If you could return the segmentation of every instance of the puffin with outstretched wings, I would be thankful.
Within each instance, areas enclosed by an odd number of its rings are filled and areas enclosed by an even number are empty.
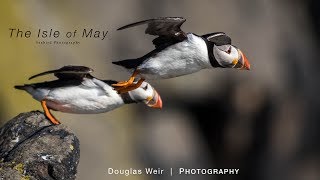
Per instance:
[[[38,101],[40,101],[46,116],[53,124],[60,124],[60,122],[51,114],[50,109],[68,113],[87,114],[91,114],[107,112],[126,104],[142,102],[151,107],[156,108],[162,108],[162,101],[159,94],[157,92],[149,83],[145,82],[139,83],[139,87],[136,89],[123,94],[119,94],[112,88],[111,84],[117,83],[117,81],[109,80],[101,80],[94,77],[89,73],[94,71],[90,68],[83,66],[65,66],[59,69],[43,72],[29,78],[29,80],[39,76],[50,74],[54,74],[58,79],[56,80],[38,83],[15,86],[16,89],[24,90],[29,93],[32,97]]]
[[[145,33],[148,34],[158,36],[152,41],[155,46],[154,50],[139,58],[135,59],[130,59],[114,62],[112,63],[121,66],[133,72],[133,73],[129,80],[116,83],[111,85],[120,93],[124,93],[139,87],[139,84],[146,79],[160,79],[171,78],[189,74],[208,68],[233,68],[250,70],[250,64],[248,60],[241,50],[231,44],[231,38],[222,32],[218,32],[207,34],[200,36],[193,33],[187,33],[181,30],[181,25],[187,20],[181,17],[163,17],[138,22],[127,25],[120,28],[118,30],[134,27],[139,25],[148,24]],[[137,83],[133,83],[136,77],[140,77]]]

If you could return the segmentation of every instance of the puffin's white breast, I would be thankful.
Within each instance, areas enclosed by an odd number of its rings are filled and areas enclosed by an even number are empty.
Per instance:
[[[47,107],[63,112],[72,113],[81,113],[79,114],[86,113],[84,114],[101,113],[106,112],[116,108],[124,104],[122,98],[111,88],[104,89],[98,86],[91,82],[85,82],[85,86],[84,84],[77,86],[63,87],[51,89],[49,93],[45,98],[47,101]]]
[[[141,76],[147,79],[170,78],[184,75],[193,73],[198,71],[202,69],[211,67],[209,60],[207,46],[203,39],[191,33],[189,33],[186,40],[168,47],[163,50],[154,56],[149,58],[142,64],[137,68],[140,72]]]

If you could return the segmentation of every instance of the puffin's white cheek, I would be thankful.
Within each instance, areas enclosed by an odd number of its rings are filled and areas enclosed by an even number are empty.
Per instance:
[[[220,50],[216,49],[214,49],[214,55],[219,64],[224,66],[230,64],[232,62],[232,58],[226,53]]]

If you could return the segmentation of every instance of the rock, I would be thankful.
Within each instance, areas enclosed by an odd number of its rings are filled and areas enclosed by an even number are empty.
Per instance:
[[[13,179],[23,180],[31,179],[65,179],[67,180],[76,178],[77,168],[79,161],[80,153],[79,140],[71,130],[62,124],[58,125],[52,125],[50,121],[46,119],[43,113],[39,111],[31,111],[33,112],[22,113],[8,122],[2,127],[0,129],[0,180]]]

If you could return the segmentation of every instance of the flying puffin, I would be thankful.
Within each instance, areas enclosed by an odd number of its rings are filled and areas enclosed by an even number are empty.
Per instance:
[[[136,88],[146,79],[162,79],[175,77],[194,73],[202,69],[213,68],[232,68],[250,70],[250,64],[248,60],[241,50],[231,44],[231,38],[222,32],[218,32],[207,34],[200,36],[193,33],[186,33],[180,29],[181,25],[187,20],[181,17],[162,17],[160,18],[152,19],[141,21],[124,26],[117,29],[120,30],[140,25],[147,24],[145,32],[147,34],[158,36],[152,41],[155,46],[155,49],[142,57],[135,59],[130,59],[114,62],[111,63],[121,66],[133,72],[133,73],[129,80],[116,83],[111,85],[120,93],[123,93]],[[138,83],[134,83],[135,77],[140,77]]]
[[[89,73],[94,71],[90,68],[83,66],[65,66],[59,69],[43,72],[30,77],[29,80],[39,76],[53,73],[58,79],[51,81],[31,84],[27,84],[20,86],[15,86],[16,89],[24,90],[29,93],[32,97],[38,101],[40,101],[46,116],[53,124],[61,124],[50,112],[50,109],[67,113],[86,114],[91,114],[107,112],[126,104],[142,102],[153,108],[162,108],[162,101],[159,94],[157,92],[149,83],[145,82],[141,83],[137,89],[122,94],[118,94],[111,85],[118,82],[111,80],[101,80],[94,77]]]

